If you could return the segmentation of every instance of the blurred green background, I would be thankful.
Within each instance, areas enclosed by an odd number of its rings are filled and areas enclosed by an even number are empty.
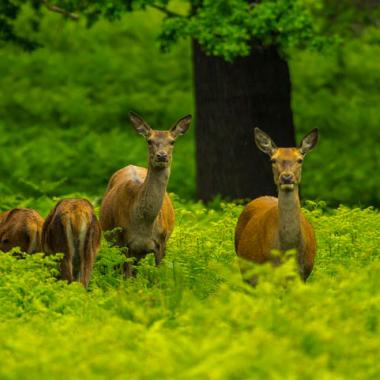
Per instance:
[[[43,47],[28,53],[13,45],[2,46],[0,50],[0,94],[1,194],[6,195],[17,193],[25,196],[58,195],[81,192],[100,197],[111,174],[116,170],[130,163],[146,166],[146,148],[144,140],[133,131],[128,121],[127,112],[133,110],[143,115],[153,128],[166,129],[178,118],[193,111],[192,78],[190,40],[177,43],[169,53],[160,53],[156,39],[159,32],[161,16],[157,11],[133,12],[112,23],[102,20],[89,29],[82,23],[69,22],[54,14],[46,14],[38,31],[34,31],[28,19],[31,12],[26,7],[17,21],[17,29],[42,43]],[[332,206],[342,204],[380,206],[379,174],[380,158],[379,142],[380,98],[380,31],[369,27],[363,35],[323,55],[306,51],[291,53],[290,64],[293,89],[292,100],[298,141],[309,129],[318,127],[321,134],[319,146],[305,161],[303,175],[302,195],[304,199],[325,200]],[[169,189],[183,198],[195,198],[194,126],[192,132],[180,139],[176,147]]]
[[[0,254],[0,379],[185,379],[380,379],[380,228],[380,213],[372,208],[361,210],[352,206],[380,205],[379,175],[380,107],[380,30],[368,27],[359,38],[351,39],[322,55],[308,51],[288,51],[292,82],[292,103],[298,140],[312,128],[319,127],[321,136],[317,148],[305,159],[302,187],[305,214],[315,228],[318,244],[315,269],[306,285],[297,280],[289,281],[296,273],[294,257],[277,269],[268,264],[255,268],[260,277],[258,287],[253,288],[242,282],[234,247],[234,227],[243,206],[215,201],[210,208],[195,202],[194,123],[189,133],[176,143],[169,191],[175,192],[176,226],[168,245],[168,255],[157,269],[151,255],[141,262],[136,278],[126,281],[117,269],[124,260],[120,250],[103,242],[94,269],[89,291],[78,284],[56,281],[58,258],[36,254],[19,261],[13,254]],[[33,12],[25,7],[17,22],[18,33],[41,43],[42,47],[28,53],[13,44],[0,43],[0,176],[1,210],[17,207],[34,207],[45,217],[60,196],[86,196],[97,206],[112,172],[128,164],[146,165],[146,142],[129,126],[128,111],[137,111],[156,129],[167,129],[179,117],[194,111],[190,41],[179,41],[169,53],[160,53],[158,37],[162,15],[154,11],[134,11],[111,23],[101,20],[88,29],[83,22],[66,21],[58,14],[45,12],[38,31],[33,23]],[[351,207],[327,208],[324,200],[331,206],[343,203]],[[343,8],[348,1],[335,3]]]

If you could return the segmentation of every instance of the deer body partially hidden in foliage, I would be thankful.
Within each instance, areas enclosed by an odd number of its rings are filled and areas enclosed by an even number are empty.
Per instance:
[[[47,254],[63,253],[64,255],[60,266],[61,278],[70,282],[75,280],[79,281],[87,288],[95,259],[100,244],[101,232],[100,225],[90,202],[84,199],[64,199],[58,203],[45,220],[42,233],[42,245],[43,251]]]
[[[278,257],[272,256],[271,251],[275,249],[282,252],[292,249],[296,249],[300,276],[305,281],[312,271],[316,249],[316,242],[314,232],[312,227],[303,214],[300,207],[299,192],[298,188],[301,178],[301,169],[304,156],[316,145],[318,138],[318,131],[315,129],[305,136],[298,148],[278,148],[268,135],[256,127],[255,132],[255,141],[259,149],[270,156],[273,170],[274,180],[278,189],[278,198],[267,196],[257,198],[248,204],[239,217],[235,233],[235,248],[238,256],[257,263],[262,263],[270,261],[277,265]],[[257,279],[252,279],[253,284]]]
[[[29,253],[41,252],[41,233],[44,220],[37,211],[27,208],[15,208],[5,212],[0,215],[0,250],[6,252],[16,247],[20,247],[21,251]]]
[[[117,228],[116,235],[108,235],[108,239],[114,239],[117,245],[126,248],[125,254],[129,258],[134,258],[136,263],[149,253],[154,253],[156,265],[160,263],[165,255],[166,244],[174,228],[175,215],[171,200],[166,191],[170,174],[173,146],[178,136],[185,134],[189,127],[191,120],[190,114],[177,121],[169,131],[158,131],[151,129],[147,123],[138,115],[130,112],[130,119],[137,132],[145,138],[148,144],[149,158],[148,169],[131,165],[117,171],[110,179],[101,207],[100,221],[103,231],[110,231]],[[126,263],[124,268],[126,277],[134,274],[131,263]]]

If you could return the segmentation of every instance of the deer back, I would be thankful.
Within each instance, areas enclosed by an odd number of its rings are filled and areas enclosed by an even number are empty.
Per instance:
[[[119,227],[126,230],[133,222],[132,210],[138,201],[138,196],[147,174],[147,169],[130,165],[115,172],[111,178],[108,184],[107,190],[102,202],[100,216],[100,221],[103,232]],[[174,210],[169,195],[165,193],[161,209],[156,219],[156,225],[161,229],[169,236],[174,228]]]
[[[61,267],[61,273],[63,278],[69,281],[78,279],[87,287],[96,254],[100,245],[101,231],[100,226],[91,203],[84,199],[65,199],[57,203],[57,204],[47,217],[43,227],[42,236],[42,244],[44,252],[48,254],[63,253],[64,256]]]
[[[263,263],[272,259],[271,252],[274,249],[280,249],[279,230],[279,220],[278,199],[274,197],[264,196],[256,199],[252,201],[245,207],[238,220],[235,232],[235,248],[238,256],[259,263]],[[304,259],[303,267],[308,276],[312,270],[316,249],[316,244],[314,230],[302,212],[300,212],[300,225],[302,241],[305,245],[301,247],[293,247],[301,250],[301,254]]]
[[[32,253],[41,251],[41,233],[44,220],[36,210],[25,208],[16,208],[5,212],[0,215],[0,250],[5,252],[10,250],[15,247],[19,247],[23,252]]]

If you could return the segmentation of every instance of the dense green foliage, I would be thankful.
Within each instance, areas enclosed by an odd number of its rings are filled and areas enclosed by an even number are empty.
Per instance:
[[[127,12],[139,9],[159,9],[165,16],[161,24],[159,36],[161,47],[165,50],[180,39],[185,38],[193,38],[197,40],[205,51],[211,54],[220,56],[229,61],[239,56],[248,55],[252,48],[252,40],[261,45],[268,45],[275,44],[285,49],[296,46],[307,46],[320,48],[328,43],[327,32],[321,33],[313,15],[313,8],[323,8],[323,1],[319,0],[313,3],[302,0],[261,0],[260,2],[243,0],[195,0],[185,1],[155,0],[101,1],[91,2],[79,0],[40,1],[30,0],[18,1],[4,0],[0,2],[0,40],[12,40],[26,46],[38,43],[32,36],[20,34],[14,27],[14,20],[20,15],[22,4],[29,3],[34,10],[31,26],[35,29],[39,27],[39,21],[44,9],[48,9],[71,19],[85,18],[90,25],[102,18],[112,21],[118,20]]]
[[[97,378],[161,379],[246,379],[280,378],[305,379],[377,379],[380,375],[379,357],[380,351],[379,319],[380,311],[380,250],[379,213],[371,209],[361,210],[342,207],[334,211],[325,211],[323,205],[307,204],[306,212],[316,229],[319,249],[314,272],[306,285],[297,280],[285,281],[293,271],[293,261],[275,270],[268,266],[257,268],[261,275],[258,287],[254,289],[242,283],[233,248],[233,229],[242,206],[221,204],[218,211],[203,208],[200,204],[183,203],[176,199],[177,226],[169,243],[167,257],[159,268],[155,268],[153,257],[148,257],[142,264],[135,280],[124,281],[113,267],[123,260],[119,252],[102,244],[88,293],[79,285],[55,280],[55,261],[37,255],[18,260],[8,254],[0,254],[0,375],[2,379]],[[46,198],[32,201],[45,214],[53,202]]]
[[[380,30],[370,29],[358,40],[354,40],[328,57],[324,57],[306,52],[296,55],[291,62],[293,85],[293,105],[297,129],[299,137],[314,127],[319,127],[321,134],[320,143],[314,152],[307,158],[304,170],[303,182],[305,197],[325,199],[335,204],[344,203],[373,205],[380,206],[379,178],[377,174],[380,163],[380,152],[378,148],[380,140],[379,112],[380,96],[378,89],[380,82],[380,66],[376,56],[380,56]]]
[[[146,166],[146,144],[129,125],[128,112],[134,110],[142,114],[154,129],[167,129],[180,117],[191,112],[192,104],[190,69],[190,51],[185,43],[167,54],[158,53],[154,34],[160,21],[156,14],[147,20],[142,12],[113,25],[100,21],[92,30],[73,23],[66,23],[57,14],[45,19],[37,38],[46,46],[28,55],[17,49],[11,48],[0,50],[0,121],[2,154],[1,177],[7,179],[5,186],[28,194],[35,193],[61,194],[76,191],[86,191],[94,194],[105,185],[111,173],[130,162]],[[189,140],[179,139],[176,149],[181,150],[183,159],[175,161],[173,174],[174,190],[187,197],[192,195],[194,179],[194,149],[191,136],[185,136]],[[19,29],[27,33],[27,14],[19,19]],[[44,182],[57,182],[55,187]],[[145,29],[142,35],[139,30],[140,26]],[[189,173],[186,177],[180,173]]]
[[[0,50],[0,141],[2,149],[0,172],[3,179],[1,186],[2,193],[44,194],[53,195],[81,191],[96,195],[104,188],[111,173],[129,163],[146,164],[145,142],[131,130],[127,117],[128,110],[134,110],[143,115],[153,128],[169,128],[176,119],[192,111],[192,81],[189,42],[178,43],[169,53],[163,54],[158,51],[155,39],[160,22],[159,12],[135,12],[112,24],[101,20],[88,30],[81,24],[65,21],[58,15],[51,14],[43,18],[39,32],[33,32],[28,23],[30,12],[26,11],[18,18],[17,29],[23,35],[30,35],[45,46],[29,54],[11,46]],[[378,63],[380,32],[368,29],[359,40],[354,40],[327,55],[305,52],[293,52],[290,62],[293,85],[293,105],[298,137],[315,127],[320,128],[321,138],[318,147],[307,158],[304,165],[303,196],[307,199],[322,199],[334,204],[344,203],[351,204],[380,205],[380,197],[376,173],[380,158],[376,143],[380,139],[379,120],[379,97],[380,67]],[[193,138],[191,133],[179,140],[174,156],[174,166],[169,188],[186,199],[194,196],[195,171]]]
[[[378,379],[380,346],[379,324],[380,306],[380,213],[371,208],[364,209],[341,207],[331,211],[322,203],[305,202],[305,212],[317,231],[318,251],[315,269],[307,284],[289,278],[295,267],[292,255],[285,265],[275,270],[269,266],[252,267],[260,276],[259,287],[251,288],[242,281],[233,246],[234,227],[242,206],[215,201],[210,209],[190,200],[194,195],[194,145],[192,132],[177,142],[169,188],[182,198],[174,197],[177,221],[165,261],[157,269],[151,256],[142,262],[136,279],[125,281],[117,268],[124,259],[118,249],[109,247],[103,240],[88,292],[76,283],[69,285],[56,279],[58,258],[36,255],[18,259],[10,254],[0,254],[0,379],[100,378],[159,379]],[[0,13],[4,16],[4,4],[14,4],[0,21],[0,39],[16,39],[25,47],[38,42],[42,47],[28,54],[15,46],[3,46],[0,52],[0,138],[1,154],[0,211],[19,206],[37,208],[45,217],[60,196],[86,196],[98,205],[110,174],[128,163],[145,165],[146,149],[144,140],[135,134],[127,120],[128,110],[140,112],[153,128],[166,129],[177,119],[193,110],[189,40],[181,40],[165,55],[157,50],[179,37],[196,35],[208,50],[228,58],[247,53],[247,42],[253,33],[288,48],[303,42],[319,43],[310,27],[309,13],[291,19],[293,7],[310,4],[309,0],[280,3],[293,5],[284,13],[269,0],[249,12],[259,12],[253,22],[238,10],[246,1],[204,2],[206,8],[197,14],[197,21],[173,17],[165,18],[164,28],[160,29],[162,17],[154,10],[124,15],[121,20],[110,23],[101,19],[88,30],[83,22],[67,23],[59,15],[47,14],[36,24],[32,10],[18,8],[22,1],[0,1]],[[305,160],[302,190],[303,199],[322,199],[330,203],[380,205],[377,172],[380,162],[378,121],[380,117],[379,102],[380,67],[378,63],[380,32],[368,28],[358,40],[348,42],[323,57],[311,52],[292,52],[290,62],[293,86],[293,105],[298,137],[314,127],[321,128],[320,144]],[[111,19],[118,18],[123,12],[110,5],[118,2],[87,2],[86,14],[91,20],[102,14]],[[149,0],[119,2],[121,6],[154,4]],[[221,12],[226,16],[224,25],[213,22]],[[274,26],[283,28],[278,35],[267,36]],[[74,12],[78,1],[64,2]],[[16,24],[7,24],[17,16]]]

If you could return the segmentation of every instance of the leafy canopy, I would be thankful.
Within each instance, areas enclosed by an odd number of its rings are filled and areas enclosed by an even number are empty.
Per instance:
[[[31,4],[35,10],[37,17],[30,21],[38,28],[38,18],[43,15],[43,8],[60,14],[71,19],[86,19],[88,25],[93,24],[97,19],[102,18],[112,21],[119,19],[123,13],[139,9],[154,8],[162,12],[164,16],[159,37],[161,48],[165,51],[180,38],[190,37],[196,39],[201,45],[206,53],[222,57],[229,61],[239,56],[249,55],[253,43],[260,45],[268,45],[275,44],[285,49],[295,46],[321,48],[328,39],[326,33],[321,33],[313,15],[315,11],[323,7],[322,0],[264,0],[260,1],[234,0],[190,0],[186,1],[154,0],[102,0],[98,1],[78,0],[62,0],[58,1],[40,0],[0,0],[0,39],[15,41],[27,48],[35,48],[35,43],[17,35],[12,26],[12,22],[18,15],[24,2]]]

